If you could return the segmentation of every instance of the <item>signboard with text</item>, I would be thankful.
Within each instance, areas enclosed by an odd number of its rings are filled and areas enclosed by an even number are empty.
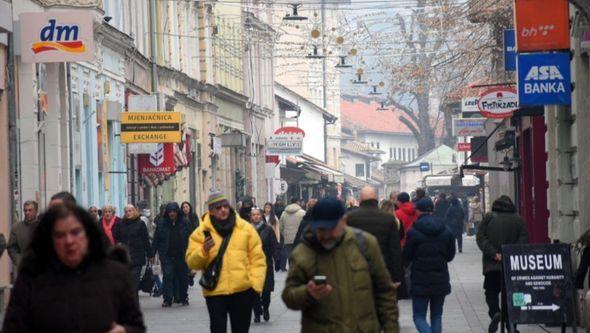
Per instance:
[[[172,174],[176,171],[174,156],[174,144],[170,143],[163,144],[158,144],[156,151],[150,154],[142,154],[138,155],[138,162],[139,172],[144,175],[163,174],[167,175]]]
[[[461,111],[464,112],[479,112],[478,103],[479,97],[464,97],[463,99],[462,97],[461,107]]]
[[[459,136],[457,137],[466,136],[485,136],[486,134],[485,124],[486,118],[453,118],[452,129],[453,136]]]
[[[470,152],[472,147],[471,144],[472,143],[466,142],[462,143],[457,143],[457,151],[462,152]]]
[[[567,105],[571,104],[571,87],[570,56],[569,52],[557,52],[549,53],[546,52],[542,53],[527,53],[518,55],[518,85],[519,105],[524,106],[547,105]]]
[[[504,277],[508,307],[508,315],[511,323],[520,324],[560,323],[573,323],[574,300],[573,293],[570,248],[568,244],[521,244],[519,245],[502,245],[502,252]]]
[[[426,162],[421,162],[420,165],[420,171],[422,172],[426,172],[430,171],[430,163]]]
[[[23,63],[43,63],[89,61],[94,61],[94,38],[93,15],[91,11],[82,10],[80,11],[58,11],[27,13],[23,13],[19,16],[21,28],[21,58]]]
[[[505,29],[504,32],[504,66],[506,71],[516,71],[516,46],[515,29]]]
[[[487,118],[494,118],[499,119],[511,117],[514,112],[518,110],[518,96],[516,90],[512,88],[505,88],[496,88],[483,92],[479,99],[478,106],[482,115]]]
[[[294,156],[302,154],[303,144],[303,139],[305,135],[305,132],[299,128],[295,127],[283,127],[278,129],[267,139],[266,143],[267,155],[287,155]]]
[[[179,143],[182,139],[181,126],[182,116],[180,112],[123,112],[120,114],[121,120],[121,133],[120,135],[122,143]]]
[[[569,7],[568,0],[514,0],[514,10],[517,52],[525,52],[551,50],[568,50],[570,47],[569,22]]]

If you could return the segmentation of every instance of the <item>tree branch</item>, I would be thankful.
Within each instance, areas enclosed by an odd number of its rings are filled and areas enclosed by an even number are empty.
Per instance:
[[[417,124],[418,122],[418,118],[415,113],[415,111],[409,107],[398,102],[391,97],[390,96],[389,100],[392,105],[396,108],[405,113],[411,120],[412,121]]]
[[[421,133],[420,132],[418,128],[410,120],[403,116],[400,116],[399,118],[400,122],[406,126],[413,134],[417,139],[420,138]]]

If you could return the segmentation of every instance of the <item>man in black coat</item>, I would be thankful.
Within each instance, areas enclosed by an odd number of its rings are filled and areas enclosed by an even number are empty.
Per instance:
[[[185,255],[188,245],[188,240],[192,232],[190,221],[183,217],[182,218],[180,206],[175,201],[167,204],[164,219],[157,225],[152,246],[152,255],[159,254],[163,275],[163,295],[164,299],[162,307],[170,307],[173,301],[181,304],[185,306],[189,305],[188,298],[188,267],[185,261]]]
[[[361,190],[360,197],[360,205],[358,209],[348,213],[348,225],[352,227],[360,229],[369,233],[377,238],[387,268],[396,287],[400,285],[403,278],[401,255],[401,250],[398,227],[394,215],[383,211],[379,209],[376,190],[371,187],[366,187]]]
[[[437,200],[436,201],[434,208],[434,215],[442,221],[446,218],[446,215],[448,211],[450,204],[446,197],[446,193],[440,193]]]

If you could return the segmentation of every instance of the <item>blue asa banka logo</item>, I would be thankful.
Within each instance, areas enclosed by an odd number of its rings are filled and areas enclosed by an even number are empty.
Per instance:
[[[83,41],[79,40],[80,28],[78,25],[58,25],[55,19],[50,19],[47,24],[40,32],[39,37],[40,41],[33,43],[32,48],[33,52],[36,54],[49,51],[60,51],[68,53],[81,53],[85,51],[85,46]]]
[[[524,86],[524,91],[526,94],[543,93],[565,93],[566,91],[564,82],[564,77],[557,66],[552,65],[548,66],[532,66],[526,76]]]

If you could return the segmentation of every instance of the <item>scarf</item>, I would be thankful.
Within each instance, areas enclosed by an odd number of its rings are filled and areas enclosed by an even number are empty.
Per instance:
[[[227,220],[223,221],[218,221],[215,217],[211,215],[210,218],[213,226],[216,231],[224,238],[230,234],[231,234],[236,223],[236,215],[235,211],[232,210]]]
[[[113,227],[115,223],[116,216],[113,216],[107,225],[106,220],[104,217],[102,220],[102,225],[104,232],[108,238],[110,242],[111,246],[115,244],[114,238],[112,232]]]

